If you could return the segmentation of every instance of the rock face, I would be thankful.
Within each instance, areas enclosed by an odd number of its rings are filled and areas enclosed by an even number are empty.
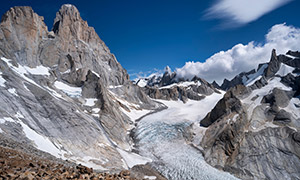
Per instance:
[[[230,89],[207,116],[202,120],[200,124],[208,127],[200,144],[203,149],[204,156],[207,162],[215,167],[229,172],[242,179],[300,179],[300,143],[299,145],[300,116],[299,83],[295,81],[299,79],[299,73],[295,73],[296,66],[294,61],[298,61],[297,52],[289,52],[290,56],[281,55],[276,56],[275,50],[273,50],[271,59],[259,76],[253,76],[252,81],[231,87]],[[259,69],[265,65],[260,65]]]
[[[201,126],[207,127],[209,126],[219,119],[227,116],[231,114],[239,113],[241,111],[242,107],[242,105],[240,101],[237,97],[236,92],[244,93],[248,90],[244,87],[246,86],[239,85],[235,87],[237,89],[232,89],[227,92],[226,93],[224,96],[216,105],[212,110],[211,112],[207,114],[207,115],[200,123]]]
[[[224,79],[223,83],[220,87],[220,89],[225,90],[229,90],[230,88],[240,84],[243,84],[244,80],[244,78],[250,75],[255,73],[256,72],[254,69],[248,72],[247,73],[243,72],[236,76],[231,80],[230,81],[226,79]]]
[[[96,33],[93,28],[88,26],[87,22],[82,19],[76,7],[72,5],[63,5],[56,15],[52,29],[49,33],[42,17],[38,16],[30,7],[13,7],[3,16],[0,26],[0,87],[1,91],[0,96],[0,132],[19,142],[26,142],[57,157],[84,164],[101,169],[122,169],[127,166],[116,148],[131,150],[131,140],[127,132],[131,128],[133,123],[128,116],[132,110],[137,111],[144,109],[155,109],[159,106],[147,97],[138,86],[132,84],[126,71],[118,62],[115,57]]]
[[[273,49],[270,62],[269,62],[268,66],[265,70],[264,74],[267,79],[273,77],[277,71],[278,71],[280,67],[280,63],[281,63],[278,59],[276,55],[276,51],[277,50]]]

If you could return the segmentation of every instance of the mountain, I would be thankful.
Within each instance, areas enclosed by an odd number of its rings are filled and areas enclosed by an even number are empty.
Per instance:
[[[240,76],[244,81],[230,88],[224,96],[208,114],[199,122],[203,126],[208,127],[200,144],[203,149],[203,153],[207,162],[218,169],[222,169],[231,173],[242,179],[298,179],[300,176],[300,142],[299,135],[300,109],[299,90],[300,86],[299,65],[299,52],[288,52],[287,55],[281,55],[277,56],[275,50],[273,50],[270,62],[263,65],[259,65],[257,72],[239,74],[235,79]]]
[[[29,144],[34,148],[47,152],[56,157],[78,163],[101,170],[122,170],[132,166],[127,158],[132,156],[140,158],[137,164],[144,164],[149,160],[131,152],[132,141],[129,135],[130,130],[135,126],[131,116],[138,114],[145,114],[162,106],[148,98],[138,86],[132,84],[126,71],[120,64],[92,27],[88,26],[87,22],[82,19],[76,7],[72,5],[63,5],[56,15],[52,30],[48,31],[42,17],[36,14],[31,7],[13,7],[3,15],[0,26],[0,103],[0,133],[6,136],[0,139],[23,144]]]

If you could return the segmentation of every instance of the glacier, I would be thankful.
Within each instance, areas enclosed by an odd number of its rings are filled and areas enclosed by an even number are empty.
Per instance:
[[[158,101],[168,106],[168,108],[159,112],[148,115],[138,121],[135,131],[135,136],[136,142],[135,147],[139,154],[145,157],[152,159],[151,166],[157,170],[168,179],[173,180],[183,180],[181,179],[190,180],[205,180],[220,179],[221,180],[238,179],[227,172],[220,171],[206,163],[201,153],[201,151],[187,141],[185,137],[189,128],[196,125],[215,105],[223,96],[224,92],[220,93],[214,93],[200,101],[189,100],[186,104],[181,101],[168,101],[160,100]]]

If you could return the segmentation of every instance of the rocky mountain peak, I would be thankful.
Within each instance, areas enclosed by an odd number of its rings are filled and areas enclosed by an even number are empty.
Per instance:
[[[280,62],[281,63],[278,59],[276,54],[276,50],[274,48],[272,51],[270,62],[268,66],[265,70],[265,77],[268,78],[269,78],[275,75],[275,73],[279,70],[280,66]]]
[[[99,43],[103,43],[98,36],[95,31],[94,28],[88,26],[87,22],[82,19],[78,10],[74,5],[66,4],[61,6],[60,10],[56,13],[56,18],[55,18],[52,30],[55,34],[66,39],[70,39],[74,38],[79,39],[87,43],[91,43],[95,44]]]
[[[167,65],[164,69],[164,73],[167,74],[171,74],[172,72],[170,67],[168,66]]]
[[[44,18],[38,15],[33,11],[31,7],[25,6],[18,6],[10,8],[2,17],[0,28],[0,40],[7,42],[5,43],[1,43],[0,48],[0,52],[7,57],[12,57],[16,56],[17,61],[22,64],[26,64],[30,66],[34,66],[40,64],[36,59],[36,55],[38,52],[38,45],[40,41],[48,35],[47,27],[44,22]]]
[[[38,20],[36,19],[41,18],[42,21],[43,19],[43,17],[39,17],[33,10],[31,7],[27,6],[16,6],[11,8],[2,16],[2,18],[1,23],[9,21],[9,22],[14,23],[12,22],[18,23],[16,24],[22,23],[21,20],[28,19],[33,19],[33,21]]]

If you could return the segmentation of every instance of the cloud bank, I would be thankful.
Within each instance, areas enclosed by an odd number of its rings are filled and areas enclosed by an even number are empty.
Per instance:
[[[276,49],[278,54],[285,54],[289,50],[300,50],[300,29],[292,26],[287,26],[285,23],[283,24],[274,25],[265,36],[265,44],[259,44],[253,41],[245,45],[241,44],[238,44],[226,51],[221,51],[215,54],[209,58],[204,62],[188,62],[181,68],[177,68],[176,70],[178,77],[189,79],[193,78],[195,75],[199,77],[203,78],[210,82],[216,80],[220,84],[223,82],[224,78],[230,79],[241,72],[246,71],[257,68],[258,64],[267,62],[270,60],[271,54],[272,49]]]
[[[292,1],[293,0],[218,0],[214,5],[208,9],[207,10],[204,16],[205,18],[212,19],[219,19],[224,20],[222,26],[225,27],[234,27],[243,25],[256,20],[265,14],[266,14]]]

